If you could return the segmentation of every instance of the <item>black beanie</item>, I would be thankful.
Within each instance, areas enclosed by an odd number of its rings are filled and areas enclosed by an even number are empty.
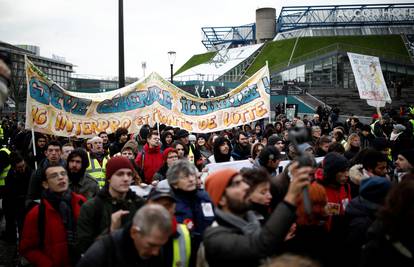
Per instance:
[[[330,183],[331,179],[335,179],[336,173],[344,171],[349,167],[349,163],[347,159],[342,155],[338,153],[334,152],[329,152],[325,157],[323,161],[324,171],[324,179],[323,179],[326,183]]]
[[[407,149],[409,150],[404,150],[399,153],[401,155],[406,159],[407,159],[407,160],[413,167],[414,169],[414,149]]]

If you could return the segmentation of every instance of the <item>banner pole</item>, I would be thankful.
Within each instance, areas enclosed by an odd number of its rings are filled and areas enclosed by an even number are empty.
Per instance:
[[[266,60],[266,65],[267,71],[269,74],[269,95],[270,93],[269,98],[269,124],[272,124],[272,118],[271,120],[272,115],[271,104],[271,89],[270,76],[268,64],[268,60]]]
[[[32,126],[31,130],[32,136],[32,140],[33,142],[32,143],[34,156],[35,162],[34,160],[35,165],[35,169],[36,171],[38,167],[36,157],[37,156],[36,149],[36,143],[34,131],[34,129]]]
[[[159,123],[157,120],[157,131],[160,136],[161,136],[160,130],[159,127]]]

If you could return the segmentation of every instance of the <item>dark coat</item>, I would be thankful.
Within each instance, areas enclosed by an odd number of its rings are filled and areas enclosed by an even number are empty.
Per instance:
[[[205,250],[205,257],[210,267],[227,266],[248,267],[259,266],[261,260],[273,255],[282,244],[286,235],[295,219],[295,208],[285,202],[281,202],[277,207],[264,226],[257,231],[250,231],[248,222],[232,214],[218,210],[216,216],[216,222],[205,231],[203,242]],[[236,222],[241,220],[245,221],[245,225]]]
[[[85,173],[84,175],[77,184],[75,184],[71,182],[70,185],[70,189],[74,192],[75,192],[84,196],[88,199],[95,197],[99,191],[99,186],[97,180],[93,178],[90,174]]]
[[[39,248],[39,229],[38,224],[39,206],[36,206],[27,214],[23,229],[22,238],[20,244],[20,254],[25,257],[28,261],[36,266],[48,267],[57,266],[71,266],[68,249],[67,238],[67,233],[60,214],[46,199],[44,199],[45,209],[44,227],[45,231],[43,240],[44,244],[43,248]],[[71,206],[75,221],[78,219],[81,205],[86,199],[82,196],[72,192]]]
[[[251,158],[251,148],[249,144],[249,146],[245,148],[241,146],[238,144],[236,144],[231,154],[234,160],[246,160],[250,158]]]
[[[377,211],[380,206],[379,205],[364,199],[359,196],[351,200],[346,209],[345,214],[346,220],[348,223],[347,234],[345,242],[350,253],[348,253],[349,257],[348,256],[349,263],[353,266],[357,265],[359,261],[361,248],[367,241],[367,232],[372,223],[375,221],[375,216]]]
[[[370,237],[370,241],[362,247],[362,253],[360,264],[361,267],[378,267],[387,266],[410,267],[414,266],[414,257],[413,259],[414,252],[411,247],[411,257],[408,257],[404,251],[403,246],[406,250],[408,248],[398,241],[391,241],[387,236],[380,221],[375,221],[368,231],[368,236]]]
[[[136,195],[131,189],[124,200],[113,199],[110,195],[106,186],[96,196],[85,203],[82,207],[77,226],[77,235],[78,233],[77,246],[81,254],[84,253],[93,243],[97,237],[108,233],[111,222],[111,214],[121,209],[130,211],[128,215],[122,217],[122,225],[124,225],[132,220],[135,213],[140,207],[144,205],[144,200]]]
[[[283,253],[290,253],[299,255],[309,257],[318,261],[324,266],[336,266],[331,264],[337,262],[337,259],[334,259],[333,255],[335,255],[335,244],[332,244],[331,240],[324,225],[305,225],[303,226],[297,226],[295,236],[291,239],[285,242],[284,246]]]
[[[107,235],[97,241],[91,246],[78,263],[77,267],[110,267],[149,266],[147,267],[154,266],[154,267],[165,266],[163,255],[162,253],[159,255],[146,260],[142,259],[137,252],[133,241],[130,235],[130,226],[115,231],[109,235]]]

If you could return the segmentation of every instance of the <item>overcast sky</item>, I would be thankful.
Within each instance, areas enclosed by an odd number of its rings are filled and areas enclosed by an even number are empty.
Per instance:
[[[147,62],[147,75],[152,71],[156,71],[166,78],[169,74],[169,64],[167,52],[171,50],[178,52],[175,63],[175,70],[186,62],[192,55],[207,52],[201,42],[202,38],[201,27],[206,26],[237,26],[255,22],[255,9],[259,7],[274,7],[278,15],[282,6],[341,4],[394,3],[408,3],[413,1],[380,0],[372,1],[337,0],[333,1],[321,0],[280,0],[209,0],[205,1],[195,0],[124,0],[125,69],[126,75],[133,77],[142,76],[141,62]],[[0,0],[0,40],[12,44],[30,44],[40,46],[41,56],[51,57],[53,54],[64,57],[69,62],[76,65],[75,72],[81,74],[87,74],[105,76],[117,76],[118,70],[118,0]]]

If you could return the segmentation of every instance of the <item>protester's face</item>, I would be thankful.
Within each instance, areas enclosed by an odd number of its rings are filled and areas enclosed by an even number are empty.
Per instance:
[[[172,135],[167,135],[165,139],[165,141],[167,144],[171,144],[173,140]]]
[[[285,145],[283,141],[277,141],[275,145],[274,145],[278,150],[279,151],[283,151],[285,147]]]
[[[59,162],[59,161],[61,157],[61,148],[58,146],[49,145],[46,151],[45,152],[46,157],[51,163],[55,163]]]
[[[82,168],[82,160],[80,156],[74,156],[76,157],[72,157],[70,161],[68,163],[68,168],[70,173],[79,173]]]
[[[320,147],[324,152],[328,153],[329,147],[329,143],[322,143],[320,146]]]
[[[145,260],[155,256],[158,256],[162,247],[166,244],[169,238],[170,233],[165,233],[159,230],[156,226],[152,227],[151,231],[147,234],[143,234],[139,228],[133,225],[130,232],[132,240],[133,239],[135,247],[140,257]]]
[[[262,145],[258,145],[256,148],[256,155],[259,155],[262,151],[264,147]]]
[[[175,152],[171,152],[169,153],[168,154],[167,159],[167,163],[168,167],[171,167],[174,163],[174,162],[178,160],[178,154]]]
[[[199,137],[197,140],[198,147],[199,146],[204,146],[206,142],[206,141],[203,137]]]
[[[102,134],[98,137],[102,138],[103,144],[107,144],[109,139],[108,140],[108,136],[105,132],[105,134]]]
[[[24,160],[20,161],[22,162],[18,162],[15,166],[15,169],[17,173],[24,173],[26,168],[26,164]]]
[[[360,138],[358,136],[354,136],[356,137],[353,137],[351,141],[351,145],[355,147],[360,147]]]
[[[344,171],[342,172],[338,172],[336,175],[336,181],[341,184],[345,184],[348,180],[348,171]]]
[[[385,177],[387,173],[387,162],[378,162],[373,172],[373,174],[374,174],[381,177]]]
[[[250,202],[268,206],[269,205],[272,198],[272,196],[270,192],[270,182],[263,182],[256,186],[256,187],[252,193],[248,196],[248,198]]]
[[[248,137],[242,134],[239,135],[239,140],[238,140],[240,145],[245,147],[249,145],[249,142]]]
[[[314,116],[314,120],[317,121],[319,121],[319,116],[317,115],[318,116]]]
[[[126,134],[122,134],[119,138],[119,142],[122,143],[126,143],[128,139],[128,135]]]
[[[62,159],[66,160],[71,152],[75,149],[74,148],[73,146],[66,146],[62,147]]]
[[[175,148],[176,149],[178,153],[178,157],[181,158],[183,158],[185,154],[185,152],[184,148],[181,144],[177,144]]]
[[[227,142],[224,142],[223,144],[219,146],[220,153],[226,155],[229,153],[229,146]]]
[[[176,202],[171,199],[172,198],[166,197],[162,197],[156,200],[148,200],[148,204],[158,204],[164,207],[170,214],[172,218],[175,214]]]
[[[245,183],[241,175],[236,175],[232,180],[230,184],[226,189],[223,197],[220,201],[220,204],[227,207],[230,211],[236,214],[244,214],[249,208],[250,202],[247,198],[248,188],[249,190],[249,184]]]
[[[259,134],[261,130],[261,127],[259,126],[255,126],[255,130],[256,134]]]
[[[413,169],[413,167],[404,156],[400,155],[399,154],[395,163],[398,171],[402,171],[404,172]]]
[[[133,173],[131,169],[127,168],[121,168],[114,173],[109,180],[109,185],[111,189],[118,193],[125,193],[129,191],[129,187],[133,179]]]
[[[280,131],[282,127],[281,126],[280,124],[276,124],[275,128],[276,128],[277,131]]]
[[[182,142],[186,145],[189,143],[189,136],[185,136],[187,137],[181,137],[180,140]]]
[[[175,185],[173,185],[174,188],[189,192],[196,190],[197,182],[197,178],[195,174],[191,174],[187,176],[180,174],[180,177],[177,181]]]
[[[158,135],[151,135],[147,140],[148,143],[151,147],[155,147],[159,146],[160,138]]]
[[[46,145],[46,139],[44,138],[39,138],[37,142],[37,146],[40,148],[44,148]]]
[[[130,159],[135,159],[135,156],[132,150],[130,149],[124,149],[121,153],[122,156],[127,158]]]
[[[54,166],[56,167],[51,167],[47,168],[45,172],[46,176],[46,180],[42,182],[43,188],[48,189],[52,192],[58,193],[62,193],[68,190],[68,176],[66,170],[61,166]]]
[[[102,139],[98,139],[91,143],[92,145],[92,150],[96,152],[103,152],[103,143]]]
[[[363,131],[365,130],[361,131],[362,135],[366,136],[365,137],[369,135],[369,132],[367,131]]]
[[[312,130],[312,136],[316,138],[319,138],[321,135],[321,130],[320,128],[316,128]]]

